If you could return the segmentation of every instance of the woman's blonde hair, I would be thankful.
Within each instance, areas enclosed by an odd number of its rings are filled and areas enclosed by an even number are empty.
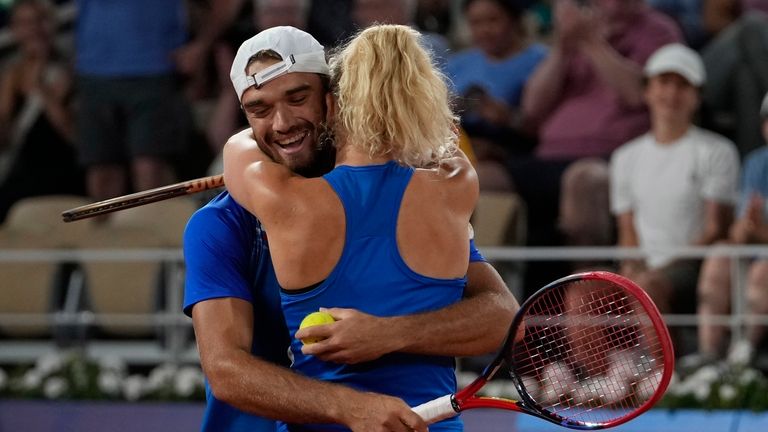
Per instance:
[[[363,30],[331,59],[331,85],[337,99],[337,112],[334,128],[337,138],[346,145],[352,145],[365,150],[373,157],[387,155],[404,165],[423,167],[432,165],[454,154],[457,146],[457,118],[451,108],[445,78],[434,65],[430,55],[421,45],[419,33],[409,27],[400,25],[376,25]]]

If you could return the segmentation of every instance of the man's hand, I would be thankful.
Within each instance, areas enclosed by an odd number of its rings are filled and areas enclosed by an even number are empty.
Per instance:
[[[735,221],[731,226],[729,233],[729,237],[732,242],[738,244],[744,244],[759,243],[763,242],[764,234],[766,230],[763,213],[764,203],[764,198],[758,194],[753,194],[750,198],[744,216]]]
[[[177,70],[184,75],[192,75],[204,65],[211,48],[210,44],[204,41],[198,40],[194,40],[178,48],[173,54],[173,58],[175,62]]]
[[[302,352],[306,355],[314,355],[322,360],[340,363],[353,364],[374,360],[389,352],[397,351],[400,347],[396,345],[396,338],[390,338],[385,318],[373,316],[353,309],[334,308],[324,310],[333,316],[336,322],[329,324],[307,327],[298,331],[295,337],[299,339],[310,338],[324,339],[318,342],[302,346]]]
[[[585,31],[589,30],[588,25],[591,20],[591,12],[581,7],[574,0],[557,0],[554,5],[555,37],[555,42],[561,47],[571,49],[581,41],[584,37]]]
[[[371,393],[365,393],[357,399],[353,409],[349,410],[344,422],[353,432],[383,432],[394,431],[410,432],[414,431],[423,432],[429,431],[423,419],[401,400],[397,398]]]

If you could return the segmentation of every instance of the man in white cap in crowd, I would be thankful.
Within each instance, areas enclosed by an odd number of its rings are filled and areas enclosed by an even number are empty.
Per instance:
[[[667,253],[665,249],[695,245],[709,245],[725,238],[732,218],[732,206],[735,198],[739,172],[739,157],[734,144],[722,136],[695,126],[693,120],[700,103],[700,91],[706,80],[704,67],[698,54],[686,46],[676,43],[660,47],[646,62],[644,71],[647,83],[643,94],[651,115],[651,130],[625,144],[613,153],[610,164],[611,178],[610,189],[611,209],[617,219],[619,246],[651,248],[651,253],[645,260],[628,260],[622,263],[622,272],[646,289],[662,312],[695,312],[695,295],[701,260],[680,258]]]

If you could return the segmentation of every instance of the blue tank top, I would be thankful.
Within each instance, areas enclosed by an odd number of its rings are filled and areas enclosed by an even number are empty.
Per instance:
[[[381,165],[356,167],[340,166],[324,176],[342,202],[346,219],[346,236],[344,248],[338,263],[325,281],[309,291],[282,291],[281,298],[285,320],[292,338],[305,315],[324,307],[354,308],[375,316],[393,316],[437,310],[462,299],[466,278],[440,279],[423,276],[410,269],[400,255],[396,241],[397,221],[403,195],[415,170],[391,162]],[[291,342],[292,367],[307,376],[351,386],[358,389],[397,396],[413,406],[456,391],[453,357],[392,353],[370,362],[353,365],[324,362],[313,356],[304,356],[301,351],[302,343],[294,338]],[[461,431],[463,425],[457,417],[430,426],[431,431]],[[341,426],[291,426],[290,431],[317,430],[349,430]]]

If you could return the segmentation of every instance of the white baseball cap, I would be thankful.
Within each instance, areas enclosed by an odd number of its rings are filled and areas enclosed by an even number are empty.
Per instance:
[[[698,53],[686,46],[679,43],[674,43],[663,46],[655,51],[646,62],[644,70],[645,76],[649,78],[665,73],[676,73],[682,76],[691,84],[696,87],[700,87],[705,83],[706,77],[705,69],[701,58]]]
[[[325,75],[329,75],[329,68],[327,63],[323,46],[309,34],[296,28],[288,26],[280,26],[267,29],[242,43],[237,52],[231,68],[230,78],[240,101],[246,89],[254,85],[258,87],[273,79],[290,72],[316,73]],[[250,76],[245,73],[250,59],[259,51],[270,50],[275,52],[281,56],[283,60]]]

